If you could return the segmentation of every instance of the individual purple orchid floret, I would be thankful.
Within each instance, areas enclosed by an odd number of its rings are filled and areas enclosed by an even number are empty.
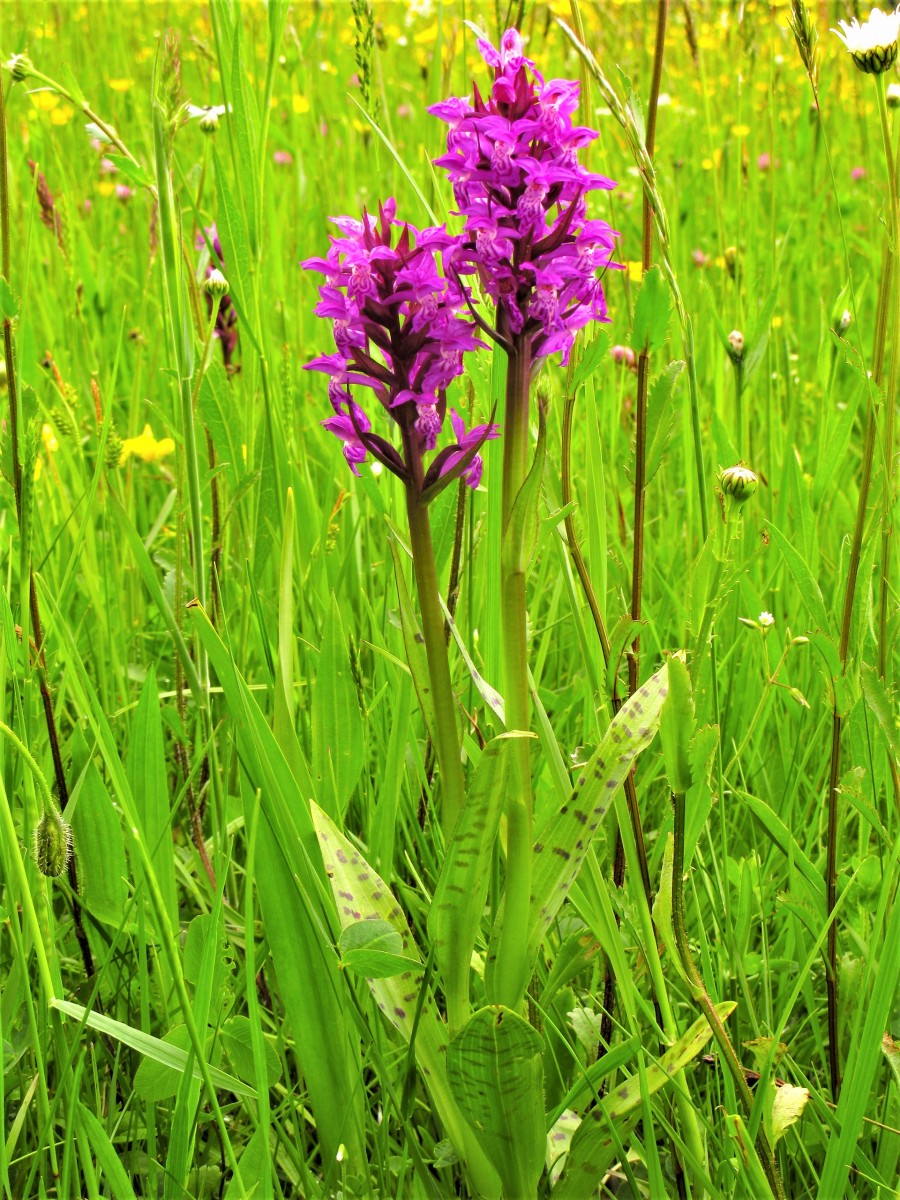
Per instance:
[[[332,321],[336,352],[314,358],[305,367],[329,375],[329,398],[336,414],[321,423],[342,441],[344,455],[355,475],[369,453],[419,493],[454,470],[476,488],[482,471],[476,451],[482,442],[497,435],[496,426],[480,426],[478,436],[451,421],[458,440],[443,449],[425,472],[421,456],[436,449],[446,414],[446,387],[463,372],[463,354],[483,345],[467,312],[469,299],[457,275],[443,269],[458,243],[442,226],[419,230],[396,218],[396,203],[390,199],[380,207],[377,219],[364,212],[362,222],[349,217],[331,218],[338,230],[325,257],[307,258],[301,266],[324,274],[315,314]],[[400,429],[402,452],[373,430],[369,419],[349,388],[369,388]]]
[[[606,302],[597,272],[622,265],[612,261],[616,233],[603,220],[587,219],[586,193],[616,187],[614,182],[579,165],[577,151],[596,137],[595,131],[571,123],[579,101],[579,83],[565,80],[545,80],[526,56],[521,35],[512,28],[504,33],[498,50],[482,38],[477,45],[487,64],[494,69],[494,83],[486,101],[474,86],[472,104],[454,97],[428,109],[448,125],[447,153],[434,161],[447,170],[465,227],[463,243],[452,263],[461,274],[476,274],[498,309],[497,331],[504,340],[521,335],[527,339],[531,356],[545,356],[558,351],[566,364],[577,330],[592,320],[608,320]]]

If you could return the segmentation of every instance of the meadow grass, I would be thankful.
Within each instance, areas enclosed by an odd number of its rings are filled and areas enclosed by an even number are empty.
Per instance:
[[[896,1195],[900,1159],[897,570],[887,571],[897,339],[891,306],[889,191],[876,90],[827,31],[845,6],[821,3],[818,105],[789,27],[790,4],[707,0],[670,6],[652,161],[642,148],[658,5],[650,2],[0,5],[0,59],[26,52],[40,77],[3,71],[10,248],[0,288],[8,351],[3,392],[0,616],[0,1165],[3,1198]],[[472,826],[494,830],[473,866],[441,823],[442,792],[403,485],[367,463],[355,479],[320,421],[331,413],[324,384],[304,363],[333,348],[314,313],[316,280],[298,265],[327,248],[328,216],[373,211],[388,197],[416,225],[448,221],[454,201],[433,159],[445,150],[445,129],[425,107],[488,83],[467,20],[496,39],[516,22],[547,77],[582,78],[582,120],[601,135],[584,153],[620,186],[590,202],[618,232],[619,270],[603,277],[611,323],[587,328],[566,371],[554,358],[533,386],[529,454],[547,418],[527,575],[527,680],[532,738],[503,737],[502,440],[484,443],[484,478],[475,492],[448,486],[428,509]],[[534,875],[557,898],[548,926],[529,934],[527,990],[504,983],[497,1005],[491,928],[506,879],[510,767],[525,745],[533,790],[534,838],[563,839],[567,803],[622,745],[640,754],[632,783],[627,767],[576,876]],[[503,410],[505,359],[497,348],[469,358],[449,401],[477,422]],[[691,682],[664,708],[662,738],[631,729],[627,676],[657,692],[683,670],[665,656],[686,650]],[[230,365],[203,289],[215,221],[239,335]],[[634,610],[635,417],[647,382],[641,596]],[[177,100],[231,106],[208,135],[198,119],[172,126]],[[723,469],[746,463],[760,484],[744,505],[723,494]],[[842,757],[834,781],[836,838],[829,859],[829,784],[836,713]],[[75,855],[47,815],[64,806]],[[870,435],[871,484],[857,517]],[[857,589],[841,640],[849,571]],[[829,928],[835,931],[829,1032]]]

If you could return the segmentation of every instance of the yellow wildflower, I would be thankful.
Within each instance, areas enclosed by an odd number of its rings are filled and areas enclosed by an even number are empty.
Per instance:
[[[44,447],[48,452],[53,453],[57,451],[59,444],[52,426],[48,423],[42,424],[42,439]]]
[[[50,114],[50,120],[53,125],[58,126],[66,125],[73,117],[75,110],[67,104],[53,110]]]
[[[148,463],[156,462],[175,450],[175,442],[172,438],[155,439],[150,424],[146,424],[142,433],[137,437],[123,440],[120,460],[120,465],[133,455]]]
[[[59,97],[56,93],[49,91],[42,90],[30,93],[30,97],[33,105],[40,111],[48,112],[55,108],[59,103]]]
[[[111,89],[117,92],[127,92],[133,85],[133,80],[129,78],[117,78],[108,80]]]
[[[295,93],[292,97],[292,102],[293,112],[298,115],[306,114],[310,109],[310,102],[307,97],[301,94]]]

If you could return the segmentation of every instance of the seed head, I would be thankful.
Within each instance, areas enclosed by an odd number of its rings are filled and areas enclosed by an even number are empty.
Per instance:
[[[741,464],[722,470],[720,481],[723,492],[737,503],[742,504],[754,494],[758,486],[758,477],[753,471]]]
[[[36,864],[42,875],[49,877],[59,877],[65,870],[72,852],[72,837],[71,828],[55,809],[47,809],[42,815],[34,831],[34,855]]]
[[[225,277],[218,268],[213,268],[204,281],[202,286],[205,292],[214,299],[220,299],[228,293],[228,283]]]
[[[818,38],[817,31],[810,12],[803,0],[792,0],[791,13],[789,21],[800,56],[812,85],[814,93],[818,91]]]

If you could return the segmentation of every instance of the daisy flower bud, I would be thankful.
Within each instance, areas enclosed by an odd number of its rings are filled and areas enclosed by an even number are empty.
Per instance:
[[[205,292],[215,299],[220,299],[226,295],[228,291],[228,283],[225,277],[219,269],[213,268],[207,276],[202,285]]]
[[[721,473],[720,480],[723,492],[737,503],[742,504],[754,494],[758,486],[758,477],[753,471],[740,464],[726,469]]]
[[[848,330],[852,322],[852,314],[848,309],[844,309],[839,319],[837,327],[837,332],[842,335]]]
[[[900,33],[900,9],[886,14],[876,7],[862,25],[855,17],[850,23],[839,21],[840,29],[832,30],[841,40],[858,68],[867,74],[880,74],[888,70],[896,60]]]
[[[730,355],[735,363],[740,363],[743,359],[745,344],[744,334],[739,330],[733,330],[728,336],[729,351]]]
[[[72,841],[71,828],[56,810],[47,810],[42,815],[34,831],[33,843],[35,862],[42,875],[49,877],[59,877],[65,869],[72,852]]]
[[[33,72],[33,66],[28,56],[25,53],[14,55],[4,64],[11,74],[14,82],[21,82],[27,79]]]

